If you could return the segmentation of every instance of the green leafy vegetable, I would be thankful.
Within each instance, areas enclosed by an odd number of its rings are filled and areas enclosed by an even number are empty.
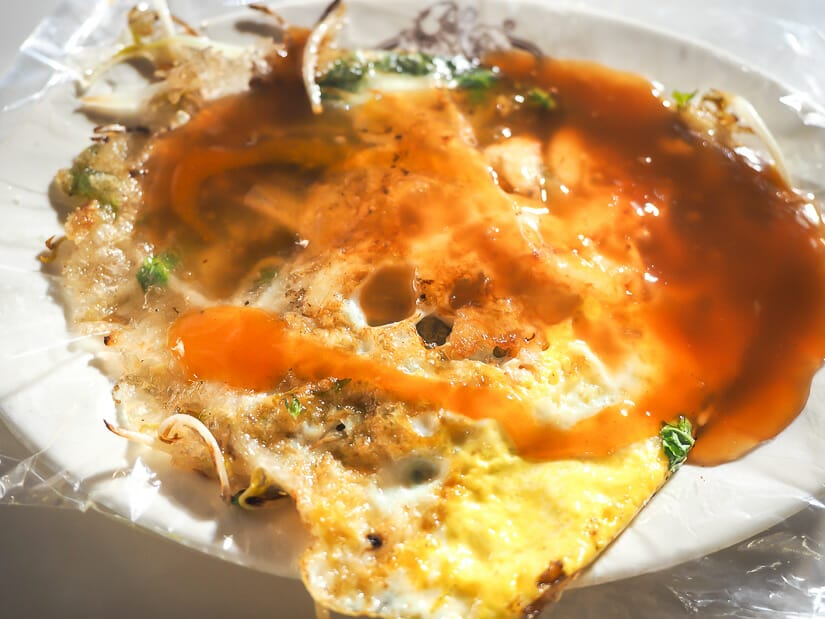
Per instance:
[[[334,392],[339,392],[345,388],[352,380],[351,378],[345,378],[339,379],[334,380],[334,386],[333,388]]]
[[[305,409],[297,397],[293,396],[292,398],[288,398],[284,400],[284,406],[286,410],[293,418],[297,419]]]
[[[173,254],[165,252],[155,256],[151,256],[145,259],[138,271],[136,277],[145,293],[152,286],[161,287],[167,284],[171,270],[178,264],[179,259]]]
[[[381,55],[378,59],[369,59],[359,55],[352,54],[348,56],[336,59],[329,68],[318,80],[318,85],[322,88],[349,92],[353,93],[358,91],[367,77],[374,72],[402,74],[413,76],[426,76],[434,73],[437,68],[432,56],[418,52],[399,53],[392,52]]]
[[[660,432],[664,451],[669,461],[669,470],[671,473],[677,470],[685,461],[690,450],[693,446],[695,442],[692,432],[693,430],[691,422],[684,416],[680,416],[676,423],[670,423],[664,424]]]
[[[279,271],[279,269],[275,267],[265,267],[260,270],[258,276],[253,283],[253,288],[262,288],[269,285],[277,275]]]
[[[490,69],[481,67],[477,67],[456,76],[456,86],[463,89],[478,91],[486,90],[493,86],[497,80],[496,74]]]
[[[527,94],[525,99],[534,106],[544,110],[554,110],[557,106],[557,102],[553,95],[544,89],[537,87],[533,87]]]
[[[418,52],[410,52],[405,54],[389,53],[374,63],[374,69],[381,72],[405,74],[415,76],[423,76],[431,74],[436,70],[436,67],[433,56]]]
[[[317,82],[320,87],[325,88],[330,88],[352,92],[357,91],[361,83],[368,71],[368,66],[353,55],[349,57],[336,59],[331,66]]]
[[[689,92],[685,92],[674,90],[672,93],[672,97],[676,105],[678,110],[682,110],[686,108],[692,99],[694,98],[698,91],[696,90]]]
[[[419,52],[360,52],[340,57],[334,60],[316,81],[322,90],[322,97],[328,100],[341,99],[345,93],[357,93],[364,89],[368,80],[376,74],[404,75],[414,77],[430,77],[445,86],[451,82],[452,86],[469,91],[472,98],[482,98],[499,78],[493,69],[473,65],[471,61],[460,56],[450,58],[435,56]],[[534,96],[536,105],[551,107],[554,103],[547,93],[537,92]]]

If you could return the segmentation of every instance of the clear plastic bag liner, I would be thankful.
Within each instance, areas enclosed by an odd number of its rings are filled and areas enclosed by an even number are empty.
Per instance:
[[[69,333],[59,294],[59,274],[37,259],[48,236],[60,234],[59,215],[50,200],[52,177],[87,145],[93,123],[78,113],[74,83],[84,69],[115,51],[123,33],[130,2],[67,0],[26,39],[13,66],[0,85],[0,205],[5,224],[0,231],[0,415],[7,429],[0,433],[0,503],[54,505],[76,509],[98,508],[210,553],[260,570],[295,575],[297,558],[307,541],[290,506],[251,514],[222,504],[214,483],[171,467],[167,457],[129,444],[107,432],[101,419],[116,420],[110,383],[95,359],[103,333],[80,337]],[[471,53],[488,44],[525,44],[559,56],[587,58],[644,74],[668,91],[715,87],[745,95],[757,108],[780,143],[796,187],[822,198],[825,160],[825,16],[817,0],[781,5],[771,2],[616,2],[593,0],[589,2],[352,2],[344,41],[362,46],[419,44],[444,45]],[[652,617],[697,615],[711,617],[825,617],[825,485],[825,376],[818,374],[806,410],[782,435],[738,462],[707,470],[686,465],[581,580],[583,587],[568,592],[553,612],[566,617]],[[225,30],[223,16],[245,10],[238,0],[170,1],[173,12],[197,27],[211,19],[210,33]],[[293,24],[311,25],[323,9],[323,3],[270,3]]]

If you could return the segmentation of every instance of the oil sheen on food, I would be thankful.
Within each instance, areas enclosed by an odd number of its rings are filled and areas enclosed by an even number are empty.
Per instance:
[[[663,343],[655,375],[634,401],[607,409],[566,429],[539,423],[519,394],[482,380],[470,385],[387,368],[354,352],[320,347],[308,333],[290,333],[279,317],[260,308],[216,307],[182,316],[170,330],[170,346],[182,345],[180,359],[192,376],[256,390],[272,389],[289,372],[306,381],[337,375],[370,382],[394,399],[442,407],[471,418],[495,418],[523,457],[544,459],[603,455],[657,432],[660,425],[684,413],[698,425],[698,440],[690,461],[707,465],[735,458],[782,430],[802,409],[825,349],[825,249],[816,209],[786,186],[772,168],[754,169],[732,151],[701,136],[642,79],[586,63],[535,58],[514,51],[488,59],[500,69],[500,79],[488,93],[440,89],[374,94],[363,104],[312,115],[293,58],[285,58],[272,77],[244,94],[211,103],[185,126],[156,139],[142,177],[147,211],[138,233],[159,248],[172,248],[183,257],[183,277],[215,300],[230,293],[239,278],[263,259],[311,261],[317,255],[361,253],[373,268],[357,275],[344,296],[356,298],[371,329],[410,317],[422,305],[446,324],[459,315],[473,315],[474,332],[449,333],[441,345],[446,359],[470,358],[480,340],[495,345],[496,355],[514,356],[526,344],[548,346],[548,327],[569,321],[576,335],[615,370],[632,353],[641,323]],[[586,251],[589,260],[625,261],[644,273],[642,285],[631,281],[596,313],[582,311],[601,300],[568,266]],[[494,161],[497,145],[521,146],[541,159],[540,173],[501,174]],[[536,85],[553,94],[557,104],[553,110],[527,106],[523,94]],[[365,196],[357,171],[382,168],[379,190]],[[562,140],[581,154],[553,160],[553,145]],[[472,257],[476,267],[471,274],[450,268],[457,257]]]

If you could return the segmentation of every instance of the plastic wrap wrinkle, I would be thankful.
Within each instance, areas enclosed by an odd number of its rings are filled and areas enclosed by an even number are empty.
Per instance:
[[[55,211],[48,201],[51,176],[87,143],[91,123],[79,124],[79,115],[42,121],[42,110],[66,109],[74,93],[71,84],[101,49],[112,49],[122,32],[130,2],[68,0],[25,41],[14,65],[0,85],[0,206],[7,224],[0,233],[0,341],[0,372],[11,377],[0,384],[0,416],[12,409],[34,417],[43,414],[33,393],[46,388],[57,393],[82,375],[80,389],[95,394],[82,402],[65,402],[54,396],[50,405],[62,407],[61,424],[52,427],[46,414],[35,453],[12,436],[16,429],[0,434],[0,503],[102,509],[165,535],[178,534],[194,520],[203,530],[182,542],[254,568],[273,571],[265,553],[299,549],[306,539],[293,537],[298,524],[272,526],[259,514],[223,513],[214,484],[170,468],[167,457],[125,444],[105,431],[101,418],[115,418],[108,382],[91,363],[92,355],[82,346],[86,337],[68,335],[51,273],[36,260],[44,240],[61,231]],[[797,453],[787,451],[757,465],[752,478],[733,475],[708,496],[703,470],[686,466],[652,502],[672,515],[674,526],[689,541],[706,533],[683,515],[686,500],[710,514],[735,511],[742,521],[767,519],[781,522],[730,548],[650,574],[569,591],[556,608],[554,617],[825,617],[825,461],[802,461]],[[807,131],[825,130],[825,13],[817,0],[780,5],[766,0],[747,3],[697,0],[691,3],[593,0],[589,2],[524,2],[642,26],[711,48],[744,67],[742,80],[766,75],[788,89],[776,102],[796,123],[784,137],[796,184],[822,199],[825,174],[825,139],[806,140]],[[812,449],[825,444],[825,378],[819,373],[808,409],[788,430]],[[173,11],[195,24],[241,6],[241,1],[170,2]],[[790,501],[801,511],[793,516],[760,513],[738,503],[742,495]],[[645,533],[652,516],[643,510],[629,533],[638,547],[659,553]],[[89,449],[71,472],[54,467],[77,444]],[[482,1],[471,4],[484,24],[497,3]],[[563,26],[517,23],[518,27],[562,35]],[[411,17],[409,10],[376,2],[387,15]],[[256,525],[251,535],[235,534],[242,517]],[[78,430],[91,413],[98,428],[90,435]],[[55,139],[70,147],[53,154],[42,149]],[[176,515],[182,506],[192,519],[158,518],[158,513]],[[45,308],[32,312],[25,299],[43,300]],[[252,547],[262,534],[274,540],[263,549]],[[805,485],[819,490],[801,490],[798,471],[805,470]],[[516,22],[522,8],[512,1],[512,15]],[[352,2],[355,14],[369,2]],[[375,42],[386,39],[387,32],[371,35]],[[580,46],[597,46],[603,42],[582,40]],[[180,490],[195,491],[181,503]],[[287,11],[297,3],[275,3]],[[597,563],[590,581],[599,582]],[[671,87],[691,88],[692,84],[667,84]],[[39,169],[24,169],[35,160]]]
[[[825,528],[822,524],[822,503],[814,499],[815,504],[770,530],[725,550],[671,569],[626,580],[567,592],[555,609],[558,616],[580,619],[653,617],[732,617],[744,619],[765,619],[774,617],[803,618],[821,617],[825,609],[825,592],[822,562],[825,545]]]

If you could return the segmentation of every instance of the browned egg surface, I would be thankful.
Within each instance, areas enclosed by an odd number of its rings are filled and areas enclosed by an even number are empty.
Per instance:
[[[146,212],[138,224],[138,235],[181,256],[183,277],[215,300],[228,296],[240,278],[264,258],[311,261],[313,256],[363,252],[366,262],[388,264],[364,275],[358,301],[371,328],[410,317],[424,297],[444,317],[473,312],[478,328],[506,354],[513,354],[541,328],[571,320],[577,336],[614,367],[622,364],[624,315],[642,313],[645,325],[668,345],[658,375],[629,410],[607,409],[565,431],[539,424],[530,413],[529,403],[490,383],[467,384],[407,374],[348,351],[325,348],[306,334],[290,333],[281,319],[259,308],[219,306],[182,316],[171,328],[169,343],[183,342],[185,353],[178,356],[192,376],[263,391],[289,373],[308,381],[336,375],[368,381],[400,401],[430,403],[475,418],[495,418],[524,457],[551,458],[605,454],[657,432],[661,423],[686,413],[700,427],[691,462],[708,465],[733,459],[782,430],[801,411],[825,350],[825,261],[821,225],[804,216],[805,201],[786,186],[773,169],[755,170],[728,148],[694,133],[678,113],[664,105],[645,80],[588,63],[533,58],[514,51],[489,58],[502,75],[490,94],[440,90],[372,97],[369,129],[360,126],[361,106],[312,114],[292,58],[285,58],[270,81],[254,85],[249,92],[211,103],[183,127],[156,138],[143,178]],[[470,122],[477,150],[522,137],[546,144],[562,132],[572,132],[586,150],[592,181],[569,187],[558,183],[539,186],[532,202],[546,208],[550,216],[538,218],[539,244],[517,225],[507,183],[473,161],[447,155],[462,131],[441,132],[462,118]],[[622,306],[611,305],[597,322],[581,313],[582,296],[554,259],[554,239],[576,239],[588,220],[608,221],[599,235],[581,239],[607,258],[622,259],[634,247],[646,272],[644,289],[628,289]],[[329,182],[366,162],[384,165],[382,189],[367,197],[355,186]],[[535,85],[552,92],[559,104],[553,111],[528,108],[502,113],[515,94]],[[396,96],[416,99],[416,124],[394,120]],[[476,271],[458,273],[448,265],[458,255],[474,255]],[[429,276],[420,282],[421,265],[410,261],[428,243]],[[451,355],[461,358],[459,335],[452,333]],[[266,200],[247,199],[263,190]],[[506,305],[510,320],[499,318]]]

